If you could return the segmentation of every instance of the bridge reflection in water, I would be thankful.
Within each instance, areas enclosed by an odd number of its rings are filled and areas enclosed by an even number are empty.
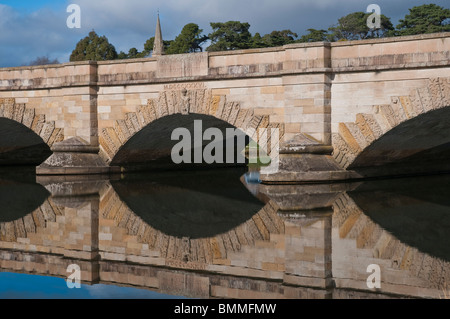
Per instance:
[[[337,298],[442,297],[445,285],[450,282],[450,212],[448,196],[450,177],[445,176],[347,184],[282,186],[246,185],[240,169],[211,172],[182,172],[135,176],[114,179],[76,180],[39,177],[39,185],[23,178],[19,181],[1,180],[0,185],[0,271],[67,278],[67,265],[78,264],[81,268],[82,282],[89,285],[102,284],[141,288],[172,295],[201,298]],[[373,264],[381,266],[381,289],[375,290],[367,288],[367,267]]]

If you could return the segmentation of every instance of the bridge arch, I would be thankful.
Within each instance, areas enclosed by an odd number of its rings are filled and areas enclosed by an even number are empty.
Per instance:
[[[339,195],[333,204],[333,231],[336,237],[333,238],[333,277],[338,278],[348,278],[349,274],[348,270],[355,271],[352,267],[357,259],[361,263],[362,256],[369,256],[370,262],[380,265],[385,265],[382,282],[390,283],[395,282],[416,282],[416,286],[420,287],[440,289],[450,277],[450,262],[448,258],[448,247],[444,243],[435,249],[436,240],[430,240],[423,232],[426,227],[417,215],[412,217],[409,211],[401,214],[401,201],[411,201],[411,197],[402,199],[403,195],[393,196],[371,188],[364,190],[357,190]],[[442,272],[433,272],[429,266],[430,262],[436,263],[441,265]],[[445,232],[433,230],[429,233],[436,237]],[[367,267],[359,267],[360,273],[365,275]],[[371,204],[376,203],[376,205],[372,205],[372,213],[366,210]],[[392,208],[397,212],[392,215]],[[347,243],[353,241],[352,246]],[[345,262],[341,257],[345,255]],[[366,208],[360,205],[365,203]],[[411,237],[414,232],[416,237]],[[436,225],[433,221],[430,225]],[[443,230],[446,226],[441,226]],[[408,229],[406,232],[401,230]]]
[[[254,210],[237,224],[230,228],[224,227],[222,232],[211,232],[203,233],[203,236],[191,236],[187,233],[179,234],[167,232],[167,229],[159,228],[160,225],[149,222],[147,217],[141,216],[142,210],[135,212],[128,206],[130,202],[123,199],[119,193],[124,193],[120,188],[111,187],[102,197],[100,215],[102,219],[114,221],[113,227],[124,230],[128,241],[148,245],[148,249],[161,251],[159,257],[174,261],[198,264],[213,263],[214,259],[224,260],[230,258],[230,254],[241,251],[244,246],[254,246],[258,242],[269,242],[273,235],[286,233],[284,219],[277,214],[279,208],[277,204],[272,201],[264,204],[254,206]],[[119,210],[117,203],[121,203]],[[197,224],[196,228],[203,227]],[[190,264],[184,264],[185,268]],[[215,214],[212,209],[210,213]],[[249,193],[249,198],[253,197]],[[246,210],[238,208],[242,211]]]
[[[114,165],[121,161],[116,158],[136,136],[144,130],[151,130],[150,126],[159,122],[159,129],[165,129],[179,127],[188,122],[197,119],[209,121],[209,127],[232,127],[240,129],[252,139],[257,140],[261,130],[268,130],[272,128],[279,129],[279,142],[284,136],[284,123],[270,123],[269,116],[256,115],[252,109],[242,108],[240,103],[235,101],[228,101],[226,95],[213,95],[211,90],[192,84],[179,85],[167,86],[166,90],[162,91],[157,99],[149,99],[147,105],[139,106],[136,112],[125,113],[124,119],[116,120],[113,126],[101,129],[99,133],[100,149],[100,156],[109,164]]]
[[[408,96],[398,96],[391,97],[391,104],[374,106],[374,114],[357,114],[355,123],[339,123],[339,131],[333,135],[334,158],[345,169],[359,170],[365,167],[386,165],[400,163],[405,160],[412,161],[420,160],[421,156],[450,155],[450,136],[448,128],[450,124],[450,78],[434,78],[428,80],[428,86],[412,90]]]
[[[37,114],[34,108],[29,108],[25,103],[17,103],[14,98],[0,99],[0,146],[2,153],[9,152],[13,152],[19,149],[27,153],[22,159],[18,158],[9,159],[16,163],[30,163],[37,164],[33,161],[39,161],[38,164],[46,159],[50,154],[50,149],[54,143],[62,141],[64,137],[63,129],[55,127],[55,121],[47,121],[44,114]],[[8,154],[0,160],[3,162],[8,159]]]

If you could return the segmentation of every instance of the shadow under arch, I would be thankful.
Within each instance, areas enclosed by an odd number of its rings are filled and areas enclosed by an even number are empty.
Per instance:
[[[356,171],[360,171],[364,172],[366,166],[376,166],[388,168],[401,167],[407,165],[420,169],[420,165],[424,165],[450,168],[447,163],[450,158],[450,106],[421,114],[398,125],[376,140],[362,151],[348,168]]]
[[[38,165],[45,161],[52,153],[48,144],[37,134],[32,130],[23,124],[11,119],[5,118],[0,118],[0,165]]]
[[[20,181],[4,179],[0,179],[0,224],[4,223],[13,222],[31,213],[40,207],[51,194],[41,185],[27,181]]]
[[[111,166],[121,166],[130,170],[146,168],[150,169],[161,168],[194,168],[236,166],[241,166],[246,164],[241,161],[237,161],[238,154],[242,154],[246,146],[250,142],[250,138],[241,130],[222,120],[210,115],[198,114],[183,115],[179,114],[173,114],[158,119],[150,123],[129,139],[119,150],[111,161]],[[183,149],[190,153],[190,163],[175,164],[171,158],[172,149],[185,138],[176,136],[177,140],[172,140],[172,132],[178,128],[186,128],[190,133],[190,148]],[[215,145],[222,150],[223,156],[221,161],[210,164],[206,164],[203,157],[201,163],[197,163],[194,158],[195,152],[200,151],[202,155],[205,148],[208,144]],[[203,139],[204,132],[211,128],[215,128],[220,130],[222,139],[220,138],[209,140]],[[242,136],[244,143],[237,143],[237,136],[231,136],[227,133],[227,129],[234,129],[237,134]],[[233,153],[233,163],[227,163],[226,156]],[[227,148],[227,139],[233,140],[234,148]],[[195,147],[197,143],[201,143],[201,150]]]
[[[358,177],[371,177],[426,174],[445,171],[450,171],[450,165],[448,161],[450,153],[450,136],[448,128],[450,123],[450,78],[442,77],[426,79],[421,87],[411,89],[408,95],[400,96],[389,96],[390,104],[373,105],[373,112],[367,113],[358,113],[354,122],[342,122],[338,124],[338,130],[332,134],[334,151],[332,156],[341,167],[358,173]]]
[[[364,182],[355,191],[347,192],[349,196],[364,214],[403,243],[418,249],[422,252],[450,262],[450,199],[448,195],[450,191],[450,174],[440,176],[428,176]]]
[[[188,171],[145,174],[135,175],[120,181],[111,181],[112,186],[119,197],[128,207],[146,223],[152,227],[170,236],[194,239],[207,238],[228,232],[249,220],[263,208],[265,204],[255,198],[241,182],[240,177],[245,173],[245,169],[235,168],[228,168],[204,172],[192,172]]]

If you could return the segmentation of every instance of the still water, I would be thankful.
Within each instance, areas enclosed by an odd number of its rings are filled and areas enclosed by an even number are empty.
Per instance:
[[[222,169],[214,171],[192,171],[137,174],[123,176],[87,178],[37,178],[27,168],[1,175],[0,184],[0,298],[179,298],[296,299],[349,298],[444,298],[450,287],[450,176],[446,175],[371,181],[347,184],[270,186],[258,184],[244,169]],[[81,272],[81,288],[69,289],[66,282],[68,265],[79,265]]]

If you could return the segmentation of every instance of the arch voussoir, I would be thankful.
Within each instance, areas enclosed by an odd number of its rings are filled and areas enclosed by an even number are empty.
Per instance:
[[[450,105],[450,78],[439,78],[439,84],[441,92],[441,95],[443,99],[444,105],[444,107]]]
[[[335,150],[333,154],[336,161],[345,169],[349,168],[362,152],[383,136],[399,125],[420,115],[446,107],[450,107],[450,78],[436,78],[428,80],[427,86],[412,90],[408,96],[392,96],[390,104],[374,106],[375,114],[357,114],[355,123],[339,123],[338,133],[332,134],[333,144]]]
[[[0,100],[0,117],[7,118],[23,125],[31,130],[42,138],[43,142],[47,144],[50,148],[55,143],[62,141],[64,138],[64,132],[62,128],[56,128],[55,121],[46,121],[46,118],[44,114],[36,114],[34,107],[29,109],[25,103],[16,103],[15,98],[5,98]]]
[[[99,133],[100,149],[100,155],[107,163],[111,163],[113,159],[118,152],[132,137],[149,124],[163,117],[175,114],[187,114],[192,113],[212,116],[242,130],[253,139],[257,141],[258,135],[258,131],[274,128],[279,129],[279,139],[284,138],[284,123],[271,123],[269,115],[255,115],[252,109],[243,109],[239,101],[227,101],[227,95],[213,95],[211,89],[192,87],[189,91],[177,86],[175,89],[171,88],[166,91],[161,92],[157,98],[148,100],[146,105],[141,105],[136,108],[136,112],[129,112],[125,114],[123,119],[119,119],[114,122],[113,126],[101,129]],[[266,134],[270,137],[270,131]]]
[[[132,112],[128,112],[130,113],[127,113],[125,118],[125,122],[129,131],[131,135],[133,135],[140,131],[141,127],[138,120],[138,116],[137,113]]]
[[[26,106],[24,103],[15,103],[14,106],[14,110],[12,115],[12,119],[17,122],[22,123],[25,110]]]
[[[56,143],[60,142],[64,140],[64,130],[60,128],[55,128],[50,137],[47,143],[50,147],[51,147]]]
[[[55,122],[53,121],[51,122],[47,122],[43,124],[40,134],[39,134],[42,139],[43,139],[45,143],[48,143],[49,140],[52,135],[54,130],[55,130]]]
[[[24,115],[22,120],[22,124],[31,129],[35,116],[35,109],[25,108]]]

